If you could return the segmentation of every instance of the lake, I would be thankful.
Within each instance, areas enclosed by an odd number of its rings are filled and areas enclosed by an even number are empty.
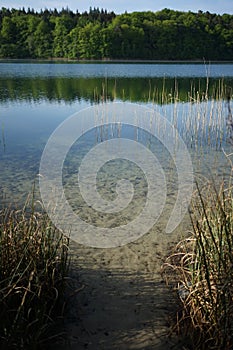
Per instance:
[[[213,177],[220,179],[230,174],[230,164],[223,151],[228,154],[232,153],[231,134],[227,121],[229,114],[226,96],[232,95],[233,81],[233,63],[220,64],[180,63],[96,63],[0,62],[0,178],[1,206],[10,205],[20,207],[35,185],[36,198],[40,198],[38,187],[38,177],[41,157],[45,146],[50,136],[58,126],[76,112],[80,112],[87,107],[102,106],[106,103],[124,102],[127,114],[128,103],[148,107],[165,118],[176,127],[191,157],[194,171],[194,178]],[[142,171],[136,166],[124,159],[106,163],[99,172],[97,177],[100,194],[108,201],[114,201],[116,197],[116,184],[122,176],[130,180],[135,189],[132,204],[116,215],[111,213],[100,215],[84,201],[77,187],[77,173],[83,157],[97,144],[120,136],[106,127],[104,140],[97,129],[92,130],[83,135],[78,142],[73,144],[64,162],[63,175],[63,183],[66,197],[75,212],[84,220],[97,226],[106,227],[115,227],[119,224],[127,224],[132,218],[137,216],[144,204],[147,193],[147,185]],[[140,143],[149,148],[156,156],[165,174],[167,187],[168,209],[173,207],[178,192],[176,165],[173,158],[161,142],[141,130],[136,138]],[[135,128],[123,127],[120,135],[135,141]]]

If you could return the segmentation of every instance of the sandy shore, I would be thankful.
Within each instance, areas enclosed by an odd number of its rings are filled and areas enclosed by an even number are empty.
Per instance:
[[[111,249],[98,249],[84,247],[73,242],[71,243],[72,273],[77,283],[77,287],[82,289],[70,299],[69,315],[66,321],[67,338],[56,349],[61,350],[76,349],[80,350],[85,349],[93,350],[112,349],[120,350],[133,349],[159,350],[180,349],[177,345],[177,339],[169,336],[170,328],[169,318],[175,311],[177,307],[177,298],[176,293],[171,291],[165,284],[161,276],[161,268],[162,262],[168,251],[168,246],[173,244],[177,241],[178,233],[184,230],[184,225],[180,225],[176,233],[171,236],[164,234],[161,226],[157,225],[155,229],[137,241],[122,247]]]

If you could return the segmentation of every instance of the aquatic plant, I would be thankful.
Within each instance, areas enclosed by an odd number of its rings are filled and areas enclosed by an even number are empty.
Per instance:
[[[0,142],[0,146],[3,146],[1,147],[3,151],[4,153],[6,149],[5,135],[4,128],[4,124],[2,124],[1,129],[1,135]]]

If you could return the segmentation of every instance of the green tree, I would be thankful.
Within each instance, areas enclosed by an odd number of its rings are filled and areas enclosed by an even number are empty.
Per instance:
[[[151,11],[127,13],[117,16],[112,12],[97,8],[90,8],[90,12],[74,13],[67,8],[60,11],[56,10],[42,10],[38,13],[30,9],[26,12],[24,8],[20,10],[1,8],[0,13],[0,57],[22,58],[27,57],[41,58],[54,57],[65,57],[87,59],[115,58],[134,59],[155,59],[159,60],[168,59],[200,59],[205,58],[211,60],[231,60],[233,56],[233,15],[228,14],[218,15],[200,11],[198,13],[177,11],[164,9],[155,13]]]
[[[30,14],[26,16],[28,17],[27,18],[28,30],[27,34],[26,43],[28,49],[29,55],[29,57],[35,58],[37,55],[37,51],[38,35],[37,28],[40,22],[40,18]]]
[[[42,18],[38,24],[34,34],[35,44],[35,56],[39,58],[45,58],[52,57],[52,43],[51,28],[49,24],[48,20]]]
[[[58,57],[68,57],[68,50],[69,52],[68,43],[69,45],[68,35],[73,26],[73,19],[66,15],[62,15],[61,17],[57,17],[55,20],[55,27],[53,33],[54,38],[53,43],[53,56]]]
[[[17,37],[17,29],[16,25],[12,19],[11,17],[5,16],[2,20],[2,24],[0,36],[1,47],[0,48],[0,56],[2,57],[6,57],[13,58],[17,57],[18,52]]]
[[[77,26],[71,30],[67,37],[68,47],[67,45],[68,54],[68,58],[74,59],[78,59],[80,57],[79,50],[79,29],[81,29]]]
[[[93,59],[98,59],[102,58],[101,54],[101,50],[102,42],[100,33],[101,27],[102,26],[98,23],[96,24],[92,23],[88,23],[84,28],[80,28],[78,41],[79,45],[78,44],[79,56],[80,58]]]

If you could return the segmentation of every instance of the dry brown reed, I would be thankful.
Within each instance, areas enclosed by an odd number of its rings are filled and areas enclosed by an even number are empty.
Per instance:
[[[189,349],[232,349],[233,345],[233,253],[233,196],[232,187],[223,183],[217,188],[211,182],[203,186],[197,185],[197,191],[192,202],[190,213],[193,229],[191,236],[179,243],[176,247],[175,252],[168,257],[164,265],[164,272],[168,283],[172,281],[176,280],[178,293],[181,303],[181,308],[177,315],[177,322],[176,329],[178,333],[189,337]]]
[[[1,349],[36,349],[42,345],[51,335],[51,330],[56,318],[62,315],[62,311],[64,306],[64,298],[69,265],[68,254],[69,239],[61,234],[52,224],[46,215],[35,211],[32,205],[29,211],[27,205],[21,210],[15,210],[5,209],[0,211],[0,317],[1,321],[0,326],[0,339]]]

